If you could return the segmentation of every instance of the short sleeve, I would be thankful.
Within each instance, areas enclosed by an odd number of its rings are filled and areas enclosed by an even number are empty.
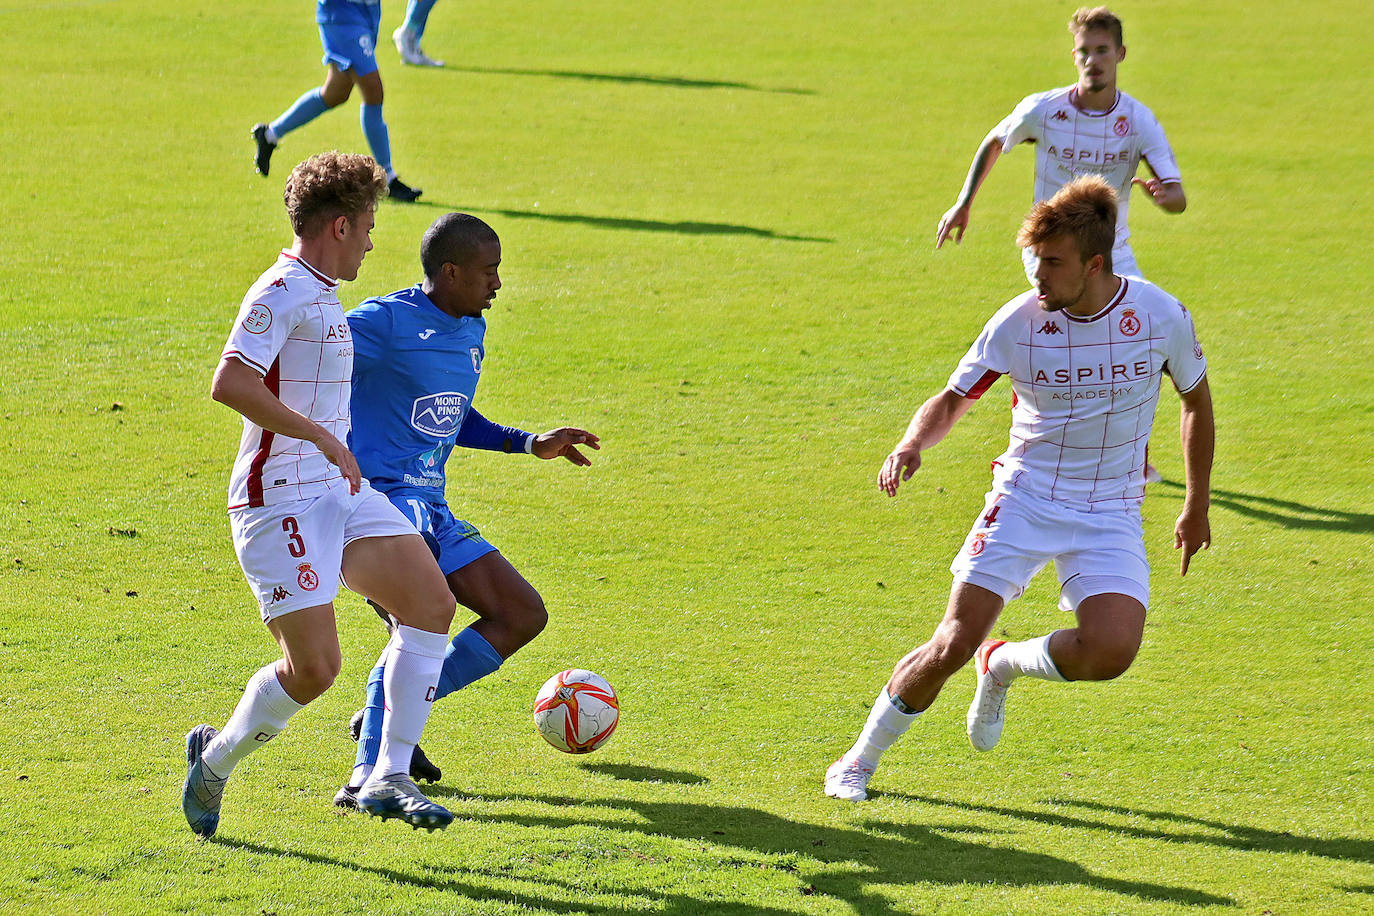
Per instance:
[[[391,311],[383,307],[378,300],[372,299],[366,301],[346,314],[354,347],[354,376],[367,373],[385,358],[392,337],[393,319]]]
[[[1157,178],[1164,182],[1181,182],[1181,174],[1173,152],[1162,127],[1151,112],[1144,120],[1141,133],[1141,154]]]
[[[1165,368],[1180,393],[1186,393],[1196,387],[1205,377],[1207,366],[1201,345],[1198,340],[1191,315],[1181,303],[1176,303],[1179,313],[1170,324],[1165,343],[1166,354]]]
[[[963,357],[948,381],[947,388],[963,397],[973,400],[980,398],[997,379],[1010,371],[1013,345],[1003,317],[1005,310],[1000,310],[988,323]]]
[[[1040,95],[1032,95],[1023,99],[1006,118],[994,128],[995,135],[1001,140],[1003,152],[1008,152],[1014,147],[1022,142],[1039,140],[1041,121],[1038,111]]]
[[[236,358],[261,374],[266,376],[288,338],[301,319],[303,306],[309,304],[282,284],[252,289],[243,301],[221,356]]]

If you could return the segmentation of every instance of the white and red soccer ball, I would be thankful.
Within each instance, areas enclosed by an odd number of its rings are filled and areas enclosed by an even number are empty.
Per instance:
[[[540,733],[549,744],[562,751],[574,754],[588,753],[603,745],[612,735],[618,723],[619,709],[617,696],[608,682],[598,674],[582,669],[569,669],[556,674],[545,683],[537,695],[533,713],[535,723]]]

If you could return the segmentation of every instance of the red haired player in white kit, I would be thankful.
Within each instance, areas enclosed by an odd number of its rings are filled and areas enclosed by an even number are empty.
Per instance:
[[[1009,301],[993,315],[942,391],[924,403],[879,473],[879,488],[891,496],[920,467],[922,453],[935,445],[1002,374],[1010,377],[1015,396],[1009,447],[994,463],[993,489],[951,568],[955,580],[944,617],[929,641],[900,660],[853,746],[826,771],[825,793],[851,801],[863,800],[881,754],[932,704],[947,679],[977,655],[978,683],[967,717],[968,738],[978,750],[990,750],[1002,735],[1007,687],[1021,674],[1052,681],[1108,680],[1125,673],[1139,649],[1150,594],[1141,520],[1146,447],[1164,373],[1181,394],[1186,493],[1174,535],[1185,575],[1191,556],[1211,542],[1208,513],[1214,427],[1205,361],[1186,308],[1149,282],[1114,274],[1112,262],[1117,196],[1099,176],[1079,179],[1034,208],[1022,227],[1017,242],[1037,256],[1036,288]],[[985,641],[1006,602],[1020,596],[1032,577],[1053,560],[1061,586],[1060,607],[1075,613],[1077,626],[1024,642]]]

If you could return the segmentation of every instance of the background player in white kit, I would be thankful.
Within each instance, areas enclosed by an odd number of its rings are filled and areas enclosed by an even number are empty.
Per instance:
[[[279,734],[291,716],[329,688],[342,666],[333,606],[342,575],[350,588],[388,607],[398,622],[387,653],[387,709],[378,764],[357,797],[359,808],[373,815],[402,818],[414,827],[443,828],[453,816],[421,795],[408,775],[411,755],[429,714],[456,604],[429,549],[409,521],[382,495],[369,486],[344,442],[348,432],[353,343],[336,291],[340,280],[354,280],[371,242],[376,204],[386,193],[386,175],[370,157],[326,152],[299,164],[288,179],[284,195],[294,234],[293,245],[247,292],[215,373],[211,396],[243,415],[243,437],[230,482],[229,511],[235,551],[282,657],[256,672],[222,731],[200,724],[187,735],[188,774],[183,791],[183,810],[193,831],[204,838],[216,833],[225,781],[241,758]]]
[[[1116,212],[1115,193],[1101,177],[1079,179],[1033,209],[1017,239],[1037,255],[1036,289],[1018,296],[996,311],[943,390],[923,404],[881,469],[878,486],[891,496],[919,468],[923,451],[936,445],[1000,375],[1009,375],[1016,395],[1009,447],[994,463],[994,481],[983,511],[951,566],[955,580],[944,617],[929,641],[900,660],[854,745],[826,771],[826,794],[852,801],[862,800],[881,755],[935,699],[946,680],[977,654],[978,685],[967,718],[969,740],[980,750],[991,750],[1002,734],[1007,686],[1021,674],[1048,680],[1109,680],[1127,671],[1140,645],[1150,590],[1139,508],[1144,494],[1144,454],[1164,372],[1180,392],[1187,493],[1174,533],[1185,575],[1192,555],[1210,542],[1208,507],[1214,431],[1206,365],[1186,308],[1146,281],[1114,275],[1111,258]],[[1061,585],[1061,608],[1076,612],[1077,626],[1021,643],[984,641],[1006,602],[1019,596],[1034,575],[1053,559]]]
[[[1079,9],[1068,25],[1074,40],[1073,60],[1079,75],[1076,84],[1023,98],[1010,115],[991,130],[980,145],[955,205],[944,214],[937,227],[937,250],[953,234],[958,244],[967,228],[973,199],[1001,153],[1027,141],[1036,145],[1035,203],[1048,199],[1075,178],[1089,174],[1100,174],[1117,189],[1118,213],[1112,268],[1117,275],[1142,277],[1129,245],[1128,211],[1131,185],[1140,185],[1163,211],[1180,214],[1187,205],[1178,166],[1161,126],[1147,107],[1117,89],[1117,67],[1126,55],[1120,20],[1105,7]],[[1033,257],[1027,247],[1022,251],[1028,280],[1035,282]],[[1134,177],[1142,158],[1154,174],[1149,180]]]

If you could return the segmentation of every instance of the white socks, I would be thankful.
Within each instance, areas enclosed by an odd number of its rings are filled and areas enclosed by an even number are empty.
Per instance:
[[[884,687],[880,692],[857,740],[845,757],[850,759],[858,758],[875,767],[882,753],[904,734],[921,712],[905,713],[896,707]]]
[[[269,741],[283,730],[292,715],[304,708],[286,693],[276,675],[276,661],[258,670],[248,681],[245,692],[225,726],[203,751],[202,760],[211,773],[221,778],[227,778],[240,760]]]
[[[1005,686],[1018,676],[1025,675],[1045,680],[1062,682],[1067,680],[1059,671],[1049,654],[1049,644],[1052,633],[1038,638],[1021,642],[1009,642],[996,648],[991,654],[988,661],[988,672]]]
[[[381,779],[394,774],[408,775],[412,756],[430,714],[448,642],[447,634],[427,631],[399,624],[395,630],[386,655],[384,688],[387,706],[384,713],[381,745],[377,762],[369,780]]]

